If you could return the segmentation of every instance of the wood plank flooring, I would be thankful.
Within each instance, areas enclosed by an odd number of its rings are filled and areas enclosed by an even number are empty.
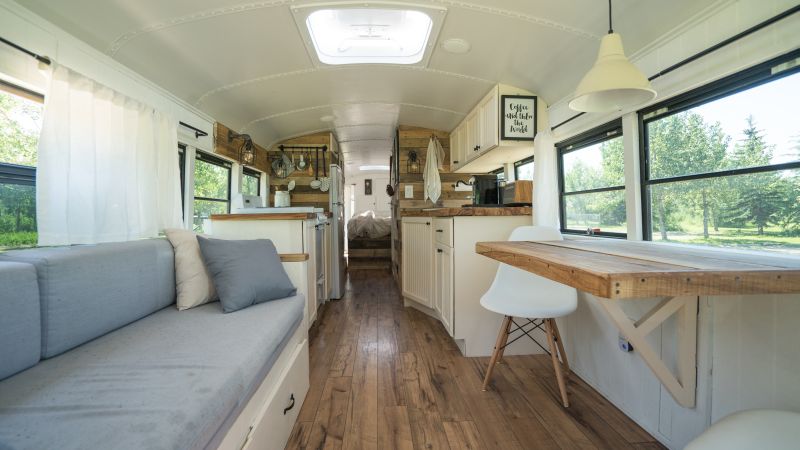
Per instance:
[[[403,307],[402,298],[388,270],[351,270],[345,298],[326,304],[310,334],[311,385],[288,444],[287,449],[654,449],[665,448],[574,374],[568,384],[571,406],[567,410],[561,407],[554,374],[547,355],[506,357],[496,369],[490,392],[481,392],[481,384],[489,358],[464,358],[439,322],[413,309]]]

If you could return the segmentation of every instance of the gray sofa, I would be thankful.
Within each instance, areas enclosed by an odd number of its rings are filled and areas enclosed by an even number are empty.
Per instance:
[[[305,299],[300,296],[268,302],[225,315],[217,302],[182,312],[176,311],[173,251],[167,240],[156,239],[123,243],[12,251],[0,254],[0,449],[196,449],[216,447],[302,321]]]

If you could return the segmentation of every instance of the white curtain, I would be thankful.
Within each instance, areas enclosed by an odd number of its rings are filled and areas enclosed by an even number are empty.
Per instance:
[[[549,129],[538,133],[534,141],[534,158],[535,164],[534,177],[533,224],[559,228],[559,223],[557,158],[554,139]]]
[[[157,236],[162,229],[183,226],[177,142],[177,121],[169,116],[112,90],[65,67],[54,64],[49,88],[46,94],[42,133],[40,138],[37,174],[37,216],[40,245],[86,244],[130,240]]]

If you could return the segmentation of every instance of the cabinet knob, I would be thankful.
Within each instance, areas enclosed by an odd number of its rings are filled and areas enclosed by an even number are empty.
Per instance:
[[[443,250],[441,249],[437,249],[437,253],[443,253]]]
[[[444,231],[441,229],[437,229],[436,232],[441,233]]]
[[[429,226],[430,224],[430,222],[426,222],[426,225]]]
[[[456,160],[457,161],[453,161],[454,164],[458,164],[460,162]]]

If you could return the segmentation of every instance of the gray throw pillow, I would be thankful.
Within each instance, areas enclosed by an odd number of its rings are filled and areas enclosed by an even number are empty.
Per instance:
[[[272,241],[267,239],[247,240],[234,240],[212,239],[197,236],[202,255],[220,299],[224,312],[233,312],[260,303],[295,295],[297,290],[293,285],[282,264],[278,253]]]

